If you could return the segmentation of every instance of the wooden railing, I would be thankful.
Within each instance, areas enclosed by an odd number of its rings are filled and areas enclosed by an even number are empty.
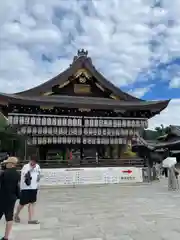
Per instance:
[[[81,162],[78,160],[74,161],[76,160],[70,161],[72,160],[61,160],[57,161],[49,160],[39,160],[38,163],[41,167],[42,168],[74,168],[96,167],[122,167],[120,166],[128,167],[132,167],[130,166],[137,167],[142,167],[144,166],[144,162],[143,159],[139,158],[134,158],[130,159],[99,159],[98,161],[95,159],[86,159],[81,161]],[[20,168],[28,161],[23,161],[19,164],[18,168]]]

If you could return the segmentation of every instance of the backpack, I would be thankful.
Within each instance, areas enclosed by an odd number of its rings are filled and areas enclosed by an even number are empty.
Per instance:
[[[29,185],[30,187],[32,178],[30,172],[30,171],[28,171],[25,175],[25,182],[28,187]]]

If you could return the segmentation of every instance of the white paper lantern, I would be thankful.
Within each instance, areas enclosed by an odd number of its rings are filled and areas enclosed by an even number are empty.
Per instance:
[[[21,133],[24,134],[26,133],[26,127],[22,127],[21,129]]]
[[[68,120],[68,126],[73,126],[73,121],[70,117]]]
[[[67,120],[68,119],[64,118],[62,120],[62,126],[67,126]]]
[[[41,125],[47,125],[46,122],[47,122],[45,117],[42,117],[41,123],[43,124]]]
[[[77,119],[75,118],[73,118],[73,126],[77,126]]]
[[[52,143],[52,138],[50,137],[47,138],[47,143],[50,144]]]
[[[36,127],[32,127],[32,133],[35,134],[37,133],[37,127],[35,126]]]
[[[58,126],[62,126],[62,119],[60,118],[57,119],[57,124]]]
[[[13,117],[12,116],[8,116],[8,120],[9,124],[13,124]]]
[[[43,128],[43,134],[47,134],[48,132],[48,127],[46,126],[44,127]]]
[[[32,144],[35,145],[37,144],[37,139],[38,138],[34,137],[32,139]]]
[[[42,118],[38,117],[36,119],[36,125],[41,125],[41,119]]]
[[[57,126],[57,119],[58,118],[54,117],[50,120],[52,120],[52,124],[53,126]]]

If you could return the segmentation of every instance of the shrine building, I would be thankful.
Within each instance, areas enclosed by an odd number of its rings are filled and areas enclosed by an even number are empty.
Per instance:
[[[148,128],[148,120],[160,112],[167,107],[169,100],[157,101],[146,101],[130,95],[124,92],[110,82],[97,70],[87,52],[82,49],[78,51],[72,62],[67,69],[48,81],[36,87],[20,92],[12,94],[0,94],[0,105],[2,113],[8,117],[9,123],[17,127],[20,133],[26,135],[28,140],[27,148],[32,149],[37,154],[38,158],[48,165],[52,162],[56,162],[56,166],[66,165],[70,164],[71,166],[84,165],[90,166],[98,164],[109,166],[116,158],[116,164],[121,166],[123,157],[124,149],[131,145],[132,138],[143,128]],[[28,151],[26,156],[28,159]]]

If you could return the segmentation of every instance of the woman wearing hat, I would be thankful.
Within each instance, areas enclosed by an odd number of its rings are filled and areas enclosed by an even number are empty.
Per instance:
[[[19,199],[19,188],[20,174],[17,172],[16,167],[18,160],[16,157],[8,157],[8,159],[2,162],[4,163],[1,163],[5,166],[5,170],[1,172],[0,179],[0,220],[4,214],[6,221],[6,225],[4,237],[0,240],[7,240],[9,239],[9,235],[11,231],[13,222],[13,216],[15,203],[17,199],[18,197]]]

